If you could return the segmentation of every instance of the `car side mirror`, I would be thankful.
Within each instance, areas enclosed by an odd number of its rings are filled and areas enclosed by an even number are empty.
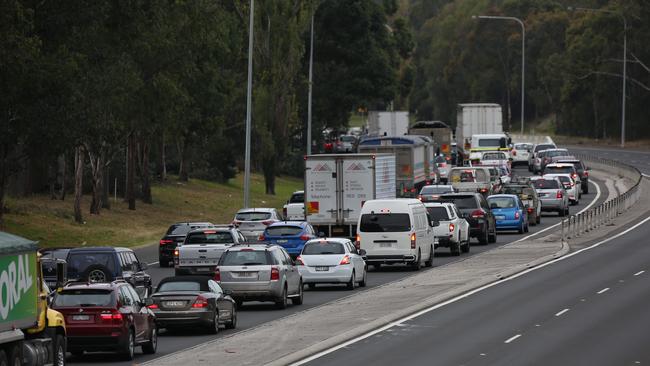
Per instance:
[[[143,302],[144,306],[145,306],[149,307],[147,306],[153,305],[154,302],[152,298],[148,297],[146,298],[145,298]]]

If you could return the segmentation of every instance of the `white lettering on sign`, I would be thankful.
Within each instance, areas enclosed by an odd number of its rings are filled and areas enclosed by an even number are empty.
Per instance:
[[[0,295],[7,295],[0,298],[0,317],[4,320],[7,318],[10,312],[20,301],[22,295],[28,292],[33,284],[33,279],[29,271],[29,256],[17,255],[17,261],[10,261],[6,269],[0,273]]]

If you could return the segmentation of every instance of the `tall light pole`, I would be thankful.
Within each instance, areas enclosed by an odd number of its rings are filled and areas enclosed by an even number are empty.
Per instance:
[[[481,15],[477,16],[472,16],[473,19],[483,19],[502,20],[515,21],[519,23],[521,27],[522,33],[522,49],[521,51],[522,55],[521,78],[521,128],[520,132],[523,136],[524,131],[525,93],[525,26],[522,20],[519,19],[519,18],[507,16],[492,16]]]
[[[307,147],[306,149],[307,155],[311,155],[312,151],[312,98],[312,89],[313,67],[314,38],[314,11],[312,11],[311,20],[310,48],[309,70],[308,93],[308,105],[307,128],[306,138],[307,142]]]
[[[254,8],[254,0],[250,0],[249,23],[249,37],[248,60],[248,73],[247,96],[246,124],[245,139],[245,158],[244,193],[244,208],[250,207],[250,177],[251,133],[251,113],[252,91],[253,42]]]
[[[596,12],[612,14],[616,15],[620,17],[622,21],[624,26],[623,37],[623,72],[622,95],[621,125],[621,147],[623,148],[625,145],[625,133],[626,111],[626,81],[627,77],[626,73],[627,67],[627,24],[626,17],[620,12],[603,9],[584,8],[578,7],[568,7],[568,11],[575,11]]]

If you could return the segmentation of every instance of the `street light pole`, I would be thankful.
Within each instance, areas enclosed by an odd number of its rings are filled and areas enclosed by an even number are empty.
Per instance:
[[[518,19],[520,18],[505,16],[490,16],[481,15],[477,16],[472,16],[473,19],[482,19],[505,20],[516,21],[521,26],[522,34],[522,51],[521,49],[522,56],[521,79],[521,125],[520,132],[523,136],[524,130],[525,94],[525,35],[525,26],[522,20]]]
[[[251,155],[251,113],[252,91],[253,42],[254,8],[254,0],[250,0],[249,23],[249,36],[248,59],[248,72],[247,95],[246,125],[245,138],[245,161],[244,184],[244,208],[250,207],[250,169],[251,161],[250,163]]]
[[[574,11],[596,12],[612,14],[616,15],[620,17],[622,21],[624,26],[623,39],[623,72],[622,95],[621,125],[621,148],[625,148],[625,135],[626,113],[626,101],[627,57],[627,22],[626,18],[622,13],[614,11],[602,9],[587,8],[575,7],[568,7],[569,11]]]
[[[314,38],[314,12],[312,12],[311,21],[310,49],[309,70],[308,93],[308,106],[307,129],[307,147],[306,149],[307,155],[311,155],[312,151],[312,99],[312,89],[313,67]]]

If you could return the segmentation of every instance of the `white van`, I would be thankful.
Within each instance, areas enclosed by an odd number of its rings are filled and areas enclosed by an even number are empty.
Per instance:
[[[427,213],[426,207],[418,199],[383,199],[366,201],[362,208],[357,228],[357,248],[366,250],[366,262],[378,268],[383,264],[389,264],[402,263],[410,265],[413,269],[418,270],[423,263],[428,267],[432,266],[435,244],[435,239],[432,224]]]

